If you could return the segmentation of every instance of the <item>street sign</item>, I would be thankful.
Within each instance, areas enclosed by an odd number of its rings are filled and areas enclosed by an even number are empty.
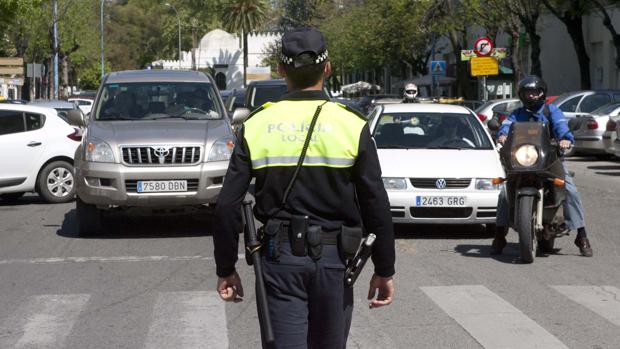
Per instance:
[[[490,56],[492,52],[494,47],[493,43],[490,38],[484,37],[480,37],[482,38],[477,39],[474,44],[474,52],[479,56]]]
[[[507,57],[507,52],[506,48],[494,48],[491,53],[490,56],[495,58],[499,60],[503,59]],[[461,50],[461,61],[468,61],[472,58],[474,57],[478,57],[478,56],[474,50]]]
[[[490,57],[475,57],[471,59],[471,75],[476,76],[499,75],[499,65],[497,59]]]
[[[434,76],[445,76],[446,74],[446,61],[444,60],[440,60],[436,61],[431,61],[431,75]]]

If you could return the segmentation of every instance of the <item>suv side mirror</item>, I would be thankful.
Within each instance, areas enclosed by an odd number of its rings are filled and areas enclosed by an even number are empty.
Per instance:
[[[68,120],[71,125],[76,126],[82,127],[86,125],[85,120],[83,113],[80,109],[73,109],[68,112],[67,115]]]
[[[250,113],[250,111],[248,108],[240,107],[234,110],[232,117],[232,123],[233,125],[237,125],[242,123],[246,120]]]

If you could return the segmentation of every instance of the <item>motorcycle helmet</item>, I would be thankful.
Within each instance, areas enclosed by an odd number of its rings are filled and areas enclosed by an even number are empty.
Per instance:
[[[412,83],[409,83],[405,85],[404,94],[404,99],[409,100],[413,100],[417,97],[418,93],[418,89],[416,85]]]
[[[521,80],[518,85],[518,96],[526,109],[531,112],[536,112],[543,106],[546,100],[547,86],[545,82],[539,77],[534,75],[530,75]]]

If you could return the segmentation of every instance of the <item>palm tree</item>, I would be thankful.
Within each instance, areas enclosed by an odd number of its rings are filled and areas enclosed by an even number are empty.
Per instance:
[[[223,22],[226,30],[230,32],[241,32],[243,39],[244,61],[243,69],[244,83],[245,88],[247,84],[246,69],[248,65],[248,54],[247,37],[249,32],[256,29],[266,21],[267,17],[267,4],[262,0],[232,0],[226,8],[223,17]]]

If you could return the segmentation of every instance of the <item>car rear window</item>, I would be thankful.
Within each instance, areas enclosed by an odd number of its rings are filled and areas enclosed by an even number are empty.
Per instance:
[[[378,148],[403,148],[426,149],[492,149],[492,145],[484,130],[474,115],[457,113],[384,113],[380,117],[373,131],[373,135]]]

